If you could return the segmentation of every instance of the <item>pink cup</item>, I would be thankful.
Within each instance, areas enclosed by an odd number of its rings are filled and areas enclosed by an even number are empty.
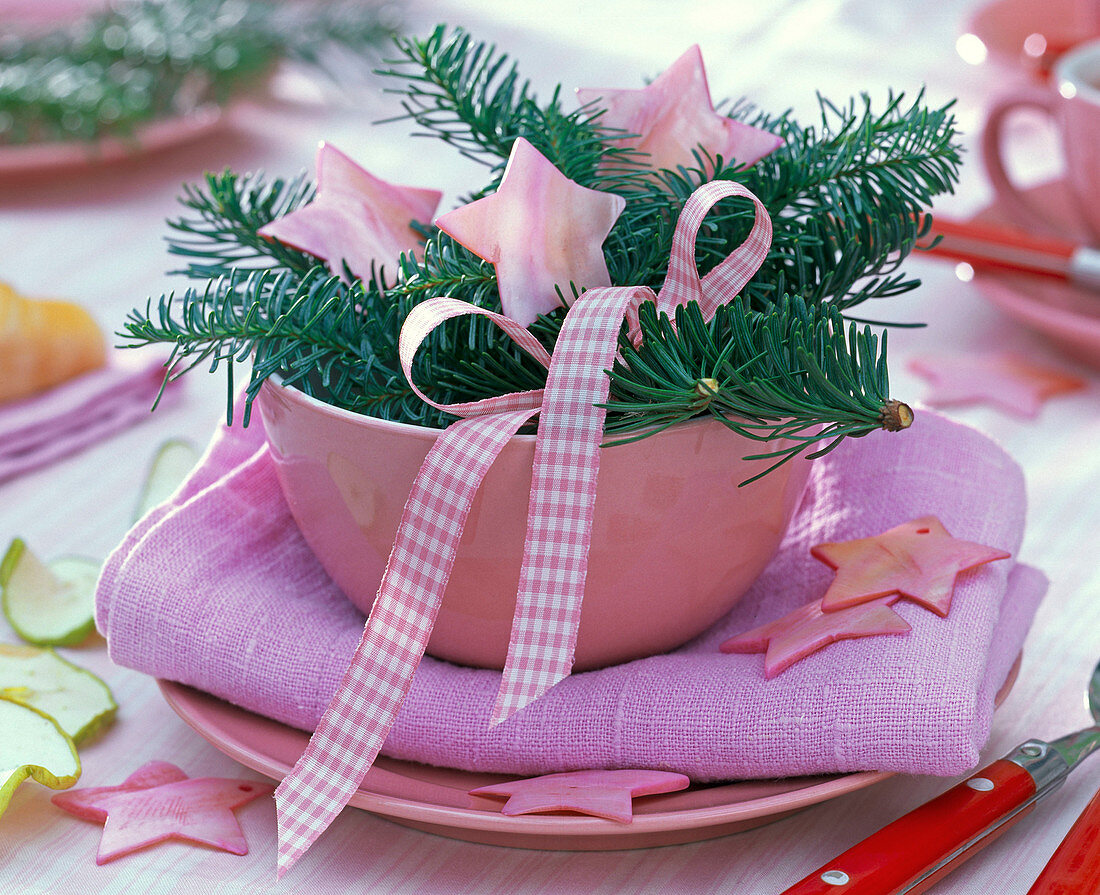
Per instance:
[[[1008,95],[998,100],[990,110],[982,138],[983,161],[1000,203],[1019,224],[1060,231],[1065,229],[1064,222],[1053,220],[1013,182],[1006,169],[1004,158],[1004,127],[1010,116],[1020,109],[1028,108],[1039,111],[1052,119],[1061,137],[1065,160],[1065,181],[1080,217],[1090,233],[1095,244],[1100,244],[1100,39],[1083,45],[1062,57],[1055,67],[1049,88],[1029,88]]]
[[[738,484],[766,468],[766,461],[746,461],[741,458],[766,449],[710,419],[678,425],[639,442],[602,449],[588,572],[574,667],[583,670],[664,652],[702,632],[731,609],[770,561],[799,503],[809,472],[810,461],[798,458],[745,488]],[[333,408],[298,391],[266,383],[257,399],[281,485],[292,513],[313,552],[348,598],[366,614],[372,606],[414,477],[440,431],[378,420]],[[503,668],[511,627],[524,543],[535,436],[519,434],[504,447],[476,497],[428,648],[430,654],[464,665]]]

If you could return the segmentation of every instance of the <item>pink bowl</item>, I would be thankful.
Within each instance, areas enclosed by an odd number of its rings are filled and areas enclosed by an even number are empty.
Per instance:
[[[746,488],[737,485],[763,469],[763,462],[740,459],[762,448],[710,419],[691,421],[635,443],[603,449],[587,579],[574,668],[584,670],[667,651],[703,631],[732,608],[771,559],[800,500],[809,472],[809,462],[798,458]],[[257,398],[283,492],[306,541],[340,589],[366,614],[373,603],[413,479],[439,431],[369,418],[329,406],[297,390],[266,383]],[[428,649],[430,654],[462,665],[501,668],[506,657],[524,542],[535,436],[517,435],[503,448],[475,499]]]

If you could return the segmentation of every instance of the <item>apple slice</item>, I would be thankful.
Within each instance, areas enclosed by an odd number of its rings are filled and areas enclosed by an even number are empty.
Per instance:
[[[166,500],[173,494],[196,465],[201,455],[199,449],[190,442],[180,439],[172,439],[162,444],[155,455],[145,479],[135,513],[133,521],[141,519],[152,509]]]
[[[94,629],[93,610],[94,590],[101,566],[97,561],[79,557],[63,557],[46,565],[34,555],[22,539],[15,538],[0,563],[0,588],[3,613],[21,639],[38,646],[74,646],[86,639]]]
[[[72,740],[49,716],[30,706],[0,698],[0,729],[4,732],[0,739],[0,815],[5,811],[15,790],[22,781],[29,777],[52,789],[65,789],[74,785],[79,777],[81,769],[79,758]]]
[[[36,708],[53,718],[75,743],[81,743],[113,722],[117,706],[110,691],[104,682],[91,672],[64,659],[51,649],[4,643],[0,643],[0,696]]]

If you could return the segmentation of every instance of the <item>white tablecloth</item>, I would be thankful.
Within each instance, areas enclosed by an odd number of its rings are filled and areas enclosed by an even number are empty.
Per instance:
[[[816,113],[815,90],[840,101],[866,88],[880,103],[889,87],[913,93],[925,85],[931,104],[958,97],[958,120],[972,149],[989,96],[1022,78],[1016,71],[963,63],[953,46],[971,5],[953,0],[927,5],[898,0],[733,0],[676,4],[661,0],[538,0],[443,0],[409,9],[411,26],[420,33],[439,20],[463,25],[512,53],[544,94],[559,80],[568,86],[633,86],[657,72],[693,42],[701,43],[715,96],[747,96],[769,110],[792,107],[807,121]],[[327,138],[388,180],[447,189],[446,203],[483,179],[479,169],[432,140],[406,141],[406,125],[370,126],[395,108],[371,79],[342,99],[332,89],[295,76],[281,80],[283,102],[238,108],[231,130],[205,142],[93,172],[0,182],[0,277],[28,294],[73,298],[91,307],[107,329],[117,329],[130,307],[179,284],[162,273],[174,265],[161,240],[181,183],[227,166],[288,175],[311,165],[316,142]],[[1100,651],[1100,572],[1095,556],[1100,536],[1100,422],[1097,373],[1072,366],[1039,339],[1001,316],[943,263],[917,258],[907,266],[925,280],[922,289],[889,305],[891,319],[928,321],[930,328],[891,333],[892,392],[919,401],[926,385],[906,370],[906,358],[920,352],[1016,349],[1083,374],[1090,388],[1049,403],[1035,421],[1025,421],[982,407],[956,413],[997,439],[1025,466],[1032,510],[1021,559],[1045,570],[1053,584],[1027,643],[1017,686],[997,715],[984,758],[998,757],[1029,736],[1054,737],[1086,722],[1082,686]],[[473,845],[415,832],[357,810],[347,810],[278,888],[287,892],[466,893],[774,893],[954,781],[897,777],[756,830],[700,844],[611,853],[550,853]],[[252,850],[245,858],[171,842],[98,868],[93,862],[100,828],[64,816],[49,803],[49,790],[27,782],[0,821],[0,892],[259,892],[274,888],[274,805],[256,802],[238,812]],[[46,558],[72,552],[102,557],[119,541],[129,522],[140,481],[158,443],[177,435],[203,442],[223,411],[224,381],[200,374],[191,376],[184,404],[71,459],[0,486],[0,545],[19,535]],[[110,664],[100,640],[65,654],[101,673],[121,705],[115,728],[83,751],[84,785],[116,783],[148,759],[172,760],[194,776],[253,775],[192,732],[165,704],[151,679]],[[1100,760],[1093,760],[1045,804],[934,890],[943,893],[1024,893],[1100,781]],[[1025,121],[1015,129],[1017,162],[1033,178],[1058,172],[1056,141],[1040,125]],[[959,193],[940,206],[956,215],[975,211],[990,200],[976,152],[970,152]]]

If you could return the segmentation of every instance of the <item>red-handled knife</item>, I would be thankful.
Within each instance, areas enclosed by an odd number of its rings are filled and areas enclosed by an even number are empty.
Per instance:
[[[929,236],[940,241],[922,247],[931,254],[969,263],[976,267],[1020,272],[1066,280],[1086,290],[1100,290],[1100,250],[1064,239],[1034,234],[1019,229],[974,222],[961,222],[935,216]]]
[[[882,829],[785,890],[784,895],[916,895],[922,893],[1002,833],[1063,782],[1071,770],[1100,745],[1100,724],[1050,742],[1028,740],[1007,756],[986,767],[959,784]]]
[[[1072,895],[1100,892],[1100,814],[1100,791],[1090,801],[1039,876],[1026,895]]]

